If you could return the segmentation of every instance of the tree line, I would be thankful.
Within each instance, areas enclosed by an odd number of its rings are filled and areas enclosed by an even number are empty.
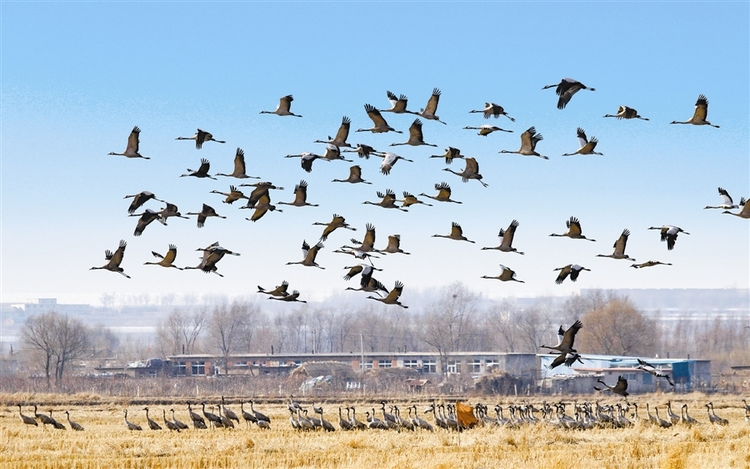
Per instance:
[[[159,323],[152,343],[131,352],[135,359],[164,358],[174,355],[204,353],[219,356],[221,370],[227,373],[226,361],[230,355],[245,353],[358,353],[362,347],[366,352],[438,352],[445,360],[454,352],[482,351],[540,353],[542,344],[553,345],[558,342],[557,331],[560,326],[567,327],[579,318],[584,324],[576,339],[576,348],[583,354],[627,355],[644,357],[665,356],[718,359],[720,366],[748,353],[747,335],[750,331],[719,320],[709,325],[688,321],[664,322],[646,315],[626,296],[609,291],[595,290],[570,297],[561,305],[549,299],[540,299],[531,305],[522,307],[512,300],[488,301],[457,283],[442,289],[429,305],[407,311],[374,303],[353,307],[344,306],[328,307],[304,305],[284,311],[265,312],[261,302],[241,300],[217,301],[213,304],[190,307],[176,307]],[[101,327],[88,327],[79,320],[52,312],[29,317],[24,325],[21,339],[25,348],[34,354],[35,362],[49,381],[59,382],[71,360],[101,356],[127,344],[118,344],[115,335]]]

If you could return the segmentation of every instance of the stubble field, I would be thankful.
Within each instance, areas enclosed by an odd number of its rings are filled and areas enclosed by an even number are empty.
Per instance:
[[[89,405],[59,405],[70,400],[70,395],[58,401],[45,395],[39,413],[52,409],[56,418],[67,425],[64,412],[70,410],[71,418],[86,427],[84,432],[37,427],[23,424],[14,403],[34,404],[34,396],[5,395],[2,401],[6,404],[0,411],[0,467],[25,469],[36,468],[365,468],[616,468],[750,468],[750,424],[745,419],[740,396],[711,397],[717,414],[730,421],[728,426],[716,426],[708,422],[705,405],[710,399],[704,395],[671,396],[673,408],[678,409],[684,403],[689,404],[690,414],[702,423],[691,427],[682,425],[666,428],[640,423],[630,428],[597,428],[586,430],[566,430],[544,423],[522,425],[518,428],[486,426],[458,433],[437,429],[433,432],[371,430],[346,432],[338,430],[337,402],[324,403],[325,418],[336,425],[337,432],[300,432],[292,429],[285,404],[260,404],[256,407],[272,418],[271,430],[245,426],[244,422],[232,429],[187,430],[178,433],[168,431],[162,420],[162,409],[175,409],[177,419],[190,423],[185,403],[161,404],[156,400],[149,404],[150,416],[166,429],[159,431],[148,430],[143,404],[100,402]],[[645,418],[645,403],[659,407],[663,418],[667,397],[661,396],[639,396],[631,401],[639,404],[639,418]],[[357,417],[364,421],[364,412],[379,405],[368,402],[347,402],[340,405],[355,405],[358,410]],[[143,426],[143,431],[129,431],[124,420],[124,409],[129,409],[128,420]],[[521,404],[518,400],[499,399],[493,404]],[[227,405],[239,414],[238,400]],[[33,408],[26,406],[23,414],[33,415]],[[414,401],[420,410],[425,407],[425,401]],[[541,399],[527,401],[541,406]],[[623,401],[601,400],[602,404]],[[206,399],[215,404],[220,399]],[[420,415],[431,422],[433,417]]]

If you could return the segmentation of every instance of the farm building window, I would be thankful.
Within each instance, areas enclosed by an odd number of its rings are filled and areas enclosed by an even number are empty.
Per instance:
[[[197,361],[192,364],[191,370],[191,374],[194,375],[205,375],[205,361]]]
[[[392,361],[390,360],[379,360],[378,364],[378,368],[388,368],[392,367]]]
[[[461,363],[458,361],[453,360],[449,360],[447,364],[447,372],[450,373],[461,373]]]
[[[175,374],[178,376],[185,376],[186,374],[186,362],[182,361],[183,362],[178,362],[177,361]]]
[[[404,367],[407,368],[419,368],[419,365],[418,360],[414,359],[412,360],[406,359],[408,360],[404,360]]]
[[[480,373],[481,369],[481,360],[477,359],[475,359],[470,363],[470,367],[471,373]]]
[[[423,360],[422,365],[423,372],[428,373],[436,373],[437,371],[437,364],[435,360]]]
[[[363,369],[372,369],[373,367],[373,363],[370,361],[365,361],[360,364],[360,368]]]

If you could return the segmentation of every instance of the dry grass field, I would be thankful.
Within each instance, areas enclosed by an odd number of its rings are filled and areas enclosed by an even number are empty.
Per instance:
[[[337,432],[300,432],[292,430],[285,405],[259,404],[257,408],[272,417],[272,428],[266,431],[243,424],[231,429],[189,430],[178,432],[148,430],[143,405],[102,401],[93,396],[57,396],[7,395],[0,397],[0,467],[24,469],[39,468],[433,468],[542,468],[546,469],[629,468],[750,468],[750,424],[745,419],[740,396],[711,396],[717,414],[730,421],[728,427],[709,424],[704,405],[710,398],[703,395],[670,395],[677,410],[684,402],[690,406],[690,413],[702,423],[692,427],[679,425],[665,429],[645,424],[623,429],[564,430],[542,423],[524,425],[520,428],[480,427],[459,433],[436,429],[434,433],[423,431],[338,431],[337,403],[324,403],[325,418],[335,423]],[[26,425],[21,421],[15,402],[38,403],[40,413],[53,409],[55,418],[67,425],[64,412],[69,409],[72,419],[86,427],[84,432],[65,431]],[[175,408],[177,419],[190,422],[185,403],[163,404],[154,399],[149,405],[151,418],[163,425],[162,409]],[[645,417],[645,403],[659,407],[664,415],[665,395],[636,396],[631,402],[639,403],[639,417]],[[127,407],[129,420],[142,426],[144,431],[128,431],[123,416]],[[358,418],[364,420],[364,411],[378,404],[346,402],[358,408]],[[489,406],[513,404],[516,400],[500,399]],[[239,403],[233,403],[228,406],[239,414]],[[33,408],[25,405],[24,414],[33,415]],[[425,402],[416,401],[421,410]],[[601,403],[616,403],[613,398]],[[542,400],[530,399],[535,405]]]

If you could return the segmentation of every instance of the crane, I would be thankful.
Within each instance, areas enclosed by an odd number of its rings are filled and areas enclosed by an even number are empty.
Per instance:
[[[638,364],[637,368],[642,370],[658,378],[665,378],[670,385],[674,388],[674,383],[671,378],[668,374],[662,372],[653,365],[639,358],[637,358]]]
[[[499,280],[504,282],[508,281],[512,281],[520,283],[525,283],[525,282],[516,278],[516,272],[502,264],[498,264],[502,272],[497,276],[483,276],[480,278],[489,279],[494,279]]]
[[[620,395],[626,398],[630,394],[627,392],[628,382],[621,374],[618,378],[617,383],[613,386],[608,385],[600,379],[596,381],[602,384],[605,388],[599,388],[594,385],[594,389],[598,391],[611,391],[612,393]]]
[[[269,296],[268,299],[290,302],[295,302],[308,303],[304,300],[299,300],[298,298],[300,294],[301,293],[297,290],[293,290],[293,292],[292,293],[285,296],[279,297]]]
[[[564,329],[561,325],[557,333],[561,338],[558,344],[554,346],[541,345],[542,348],[559,351],[564,353],[573,352],[577,352],[577,350],[573,348],[575,337],[578,332],[583,326],[582,322],[580,320],[576,320],[568,329]]]
[[[373,147],[362,143],[358,143],[356,148],[352,150],[342,150],[345,152],[356,152],[360,158],[369,159],[370,154],[379,153]]]
[[[585,237],[582,233],[581,225],[579,219],[575,217],[571,216],[569,220],[565,222],[568,229],[567,233],[557,234],[553,233],[548,236],[555,237],[568,237],[572,239],[584,239],[590,241],[596,241],[596,240]]]
[[[108,262],[104,265],[100,267],[91,267],[90,270],[94,270],[101,269],[107,270],[119,273],[127,278],[132,278],[126,274],[120,266],[123,259],[125,249],[127,244],[124,240],[120,240],[118,248],[114,253],[109,250],[105,250],[105,258]]]
[[[357,165],[352,165],[349,171],[349,175],[347,179],[333,179],[332,182],[338,182],[353,183],[351,184],[358,183],[371,184],[371,182],[362,179],[362,170],[361,166]]]
[[[706,120],[707,116],[708,106],[709,103],[705,95],[700,94],[695,104],[695,109],[694,113],[692,117],[686,121],[673,121],[669,124],[681,124],[704,125],[708,125],[712,127],[719,128],[719,125],[715,125]]]
[[[449,185],[444,182],[435,184],[434,188],[439,192],[436,196],[431,196],[424,193],[421,193],[418,195],[427,197],[437,201],[444,202],[450,202],[460,204],[463,202],[452,200],[451,197],[451,189]]]
[[[356,132],[363,132],[368,131],[374,133],[383,133],[391,131],[398,133],[403,133],[400,131],[398,131],[388,125],[387,121],[383,118],[380,112],[373,106],[369,104],[365,104],[364,107],[366,112],[368,116],[373,122],[373,127],[367,129],[361,128],[356,130]]]
[[[260,179],[259,177],[251,176],[246,175],[246,166],[244,152],[241,148],[238,147],[235,154],[234,163],[234,168],[233,172],[229,174],[221,173],[216,173],[216,176],[221,176],[232,177],[240,179],[245,179],[249,178],[254,179]]]
[[[458,172],[454,171],[449,168],[445,168],[442,170],[450,172],[459,176],[462,178],[462,182],[466,183],[468,180],[472,179],[476,180],[481,183],[484,187],[488,187],[488,184],[482,181],[483,176],[479,172],[478,167],[478,163],[476,159],[472,157],[465,157],[465,167],[462,172]]]
[[[197,128],[197,131],[195,135],[191,137],[177,137],[176,140],[195,140],[196,149],[201,149],[203,144],[209,141],[213,141],[217,143],[227,143],[224,141],[216,140],[211,133]]]
[[[607,255],[602,254],[598,254],[597,257],[609,257],[615,259],[626,259],[635,262],[635,259],[631,258],[624,253],[626,246],[627,240],[631,232],[627,229],[624,229],[619,238],[615,242],[613,246],[614,250],[613,254]]]
[[[341,247],[368,253],[371,252],[381,252],[374,248],[375,241],[376,235],[376,230],[375,226],[370,223],[366,223],[366,233],[362,242],[361,243],[357,240],[353,239],[350,239],[351,242],[355,244],[359,244],[361,245],[356,247],[345,245]]]
[[[500,245],[493,247],[483,247],[482,250],[498,250],[502,252],[514,252],[522,255],[525,253],[519,251],[515,248],[512,247],[513,239],[516,231],[519,225],[518,221],[514,219],[509,225],[507,229],[500,229],[498,236],[500,239]]]
[[[381,173],[385,175],[389,175],[392,168],[397,162],[398,160],[402,160],[410,162],[413,162],[413,160],[408,159],[394,153],[390,152],[386,152],[381,155],[375,155],[383,157],[383,160],[380,167],[381,169]]]
[[[361,264],[354,266],[347,266],[343,268],[349,269],[347,273],[342,278],[347,281],[361,273],[363,279],[369,281],[374,271],[382,271],[382,269],[375,268],[374,266],[366,264]]]
[[[414,113],[419,116],[429,120],[434,120],[439,122],[445,125],[446,123],[440,120],[436,114],[441,92],[438,88],[434,88],[432,93],[424,109],[420,109],[420,112]]]
[[[193,170],[189,168],[187,169],[188,173],[180,175],[180,177],[186,177],[207,178],[211,179],[216,180],[216,178],[208,174],[210,167],[210,163],[208,159],[202,158],[201,160],[201,164],[198,170]]]
[[[279,204],[295,206],[297,207],[310,206],[317,207],[319,204],[311,204],[306,201],[307,197],[307,190],[308,184],[305,180],[301,180],[299,184],[295,185],[294,191],[295,199],[291,202],[278,202]]]
[[[672,250],[675,244],[679,233],[683,233],[687,235],[691,234],[687,232],[681,228],[673,225],[664,225],[659,227],[653,226],[647,229],[652,230],[660,230],[660,241],[665,242],[666,240],[668,250]]]
[[[284,187],[275,186],[272,182],[266,181],[261,182],[246,184],[240,184],[240,187],[255,187],[248,198],[248,201],[245,208],[253,208],[263,195],[269,195],[269,190],[273,189],[278,190],[284,190]]]
[[[411,253],[403,251],[400,247],[400,242],[401,238],[399,234],[396,234],[388,236],[388,243],[386,247],[380,252],[387,253],[399,253],[409,255]]]
[[[170,217],[174,217],[186,219],[189,219],[189,217],[181,215],[178,208],[175,204],[170,203],[166,202],[166,206],[158,212],[160,216],[159,220],[163,225],[167,226],[167,219]]]
[[[253,207],[246,206],[241,208],[253,208],[254,211],[250,218],[245,219],[249,221],[255,222],[264,216],[268,211],[274,211],[283,212],[283,210],[275,208],[277,207],[270,203],[270,197],[267,192],[262,195]]]
[[[285,279],[281,284],[277,286],[272,290],[266,290],[262,287],[258,285],[258,293],[271,294],[269,295],[280,297],[287,296],[288,294],[287,290],[289,284]]]
[[[287,262],[286,266],[287,265],[298,264],[305,266],[312,267],[323,269],[325,268],[320,266],[314,261],[318,253],[324,246],[321,242],[319,242],[311,248],[307,242],[303,240],[302,248],[303,258],[301,261],[291,262]]]
[[[741,198],[739,205],[743,207],[741,211],[737,213],[731,212],[728,210],[723,211],[722,213],[737,216],[746,219],[750,219],[750,203],[746,202],[745,198]]]
[[[499,105],[494,103],[490,103],[486,102],[484,108],[479,110],[473,110],[468,113],[482,113],[485,119],[489,119],[490,117],[499,118],[500,115],[504,115],[513,122],[515,122],[515,119],[508,115],[505,111],[503,107]]]
[[[183,270],[183,268],[177,267],[174,263],[177,253],[177,247],[173,244],[169,244],[169,249],[166,255],[162,255],[154,251],[151,251],[153,256],[161,260],[157,262],[145,262],[144,265],[158,265],[158,266],[175,268],[179,270]]]
[[[385,208],[391,208],[406,212],[407,210],[403,208],[398,207],[396,204],[397,199],[396,198],[395,192],[390,189],[386,189],[385,194],[379,191],[376,192],[377,196],[381,198],[380,202],[365,201],[363,204],[367,204],[379,206]]]
[[[422,146],[420,145],[428,146],[437,147],[437,145],[424,142],[422,127],[423,125],[421,120],[417,118],[413,122],[409,128],[409,137],[407,141],[402,143],[394,143],[390,146],[408,145],[415,146]]]
[[[553,269],[553,271],[560,271],[560,272],[555,281],[556,284],[562,284],[567,277],[570,276],[570,280],[574,282],[576,281],[581,271],[590,271],[590,269],[581,266],[577,264],[570,264],[559,268]]]
[[[394,287],[385,297],[380,297],[368,296],[365,298],[376,300],[388,305],[397,305],[405,309],[408,309],[408,306],[402,304],[399,299],[403,291],[404,284],[396,279]]]
[[[165,203],[167,202],[157,198],[154,194],[148,191],[143,191],[137,194],[124,196],[124,199],[131,198],[133,199],[128,209],[128,213],[131,214],[135,212],[139,208],[143,205],[149,200],[154,200]]]
[[[478,127],[474,126],[467,126],[462,129],[469,130],[477,130],[479,131],[477,135],[483,136],[487,136],[492,133],[496,131],[511,133],[514,131],[510,130],[506,130],[496,126],[486,124]]]
[[[391,104],[391,108],[386,110],[381,110],[381,112],[390,112],[396,114],[401,114],[406,113],[411,114],[415,114],[415,113],[406,109],[408,103],[408,99],[405,95],[401,94],[397,96],[390,91],[386,92],[388,100]]]
[[[584,130],[580,126],[577,129],[577,136],[580,145],[579,149],[572,153],[566,153],[561,156],[572,156],[577,154],[584,155],[602,155],[604,154],[595,151],[598,141],[593,135],[589,140],[587,137]]]
[[[465,241],[472,243],[476,243],[474,241],[470,240],[463,235],[463,231],[460,225],[456,222],[452,222],[451,232],[447,235],[435,234],[431,237],[437,237],[446,238],[454,240]]]
[[[540,154],[535,150],[536,146],[539,141],[543,140],[543,136],[541,134],[537,134],[535,127],[532,126],[521,134],[521,145],[520,149],[516,151],[502,150],[498,153],[513,153],[528,156],[536,156],[543,159],[548,160],[548,157]]]
[[[223,203],[230,204],[238,200],[245,199],[250,199],[242,193],[242,191],[238,190],[236,186],[230,184],[230,192],[226,193],[216,190],[209,191],[212,193],[217,194],[225,196],[225,200],[223,200]]]
[[[650,260],[646,262],[638,264],[632,264],[631,267],[638,269],[647,267],[651,267],[659,265],[667,265],[671,266],[673,264],[669,263],[665,263],[663,262]]]
[[[325,161],[331,161],[327,159],[323,157],[325,156],[316,154],[309,152],[304,152],[300,154],[290,154],[284,157],[287,158],[294,158],[296,157],[301,158],[301,165],[302,169],[309,173],[313,171],[312,170],[313,162],[318,159],[322,159]]]
[[[350,131],[351,121],[347,116],[343,116],[341,124],[337,132],[336,136],[332,138],[328,135],[328,141],[317,140],[313,143],[321,143],[330,144],[334,145],[338,147],[354,148],[346,142]]]
[[[408,207],[412,205],[418,204],[422,204],[428,206],[432,206],[432,204],[427,203],[420,200],[417,197],[406,191],[402,192],[404,198],[396,201],[402,202],[402,207]]]
[[[226,216],[222,216],[217,213],[214,208],[204,203],[203,202],[201,212],[188,212],[187,215],[197,215],[197,227],[201,229],[204,225],[207,218],[212,217],[216,217],[226,219]]]
[[[430,158],[444,158],[446,163],[447,164],[451,164],[454,158],[464,158],[465,156],[461,154],[460,149],[453,147],[449,147],[445,151],[444,155],[431,155]]]
[[[275,114],[279,116],[284,116],[303,117],[300,115],[295,114],[290,111],[291,104],[293,100],[292,94],[281,97],[279,101],[279,105],[277,106],[276,110],[272,111],[260,111],[260,114]]]
[[[564,109],[575,93],[583,89],[586,89],[590,91],[595,91],[595,88],[591,88],[578,81],[571,78],[563,78],[558,84],[546,85],[542,89],[556,88],[556,93],[559,97],[557,107],[560,110]]]
[[[648,121],[650,119],[641,117],[636,110],[627,106],[620,105],[616,114],[612,115],[613,114],[607,114],[603,117],[611,117],[619,119],[632,119],[634,118]]]
[[[150,159],[150,157],[142,156],[139,152],[139,135],[141,131],[138,126],[134,126],[134,127],[129,136],[126,148],[124,152],[121,153],[111,152],[107,155],[124,156],[130,158],[135,158]]]
[[[350,225],[345,222],[345,218],[337,214],[333,214],[332,220],[328,223],[318,222],[314,222],[313,225],[325,226],[325,227],[319,241],[326,241],[329,235],[334,231],[339,228],[350,229],[348,230],[356,231],[356,228],[351,227]]]
[[[136,227],[134,231],[134,236],[141,236],[142,233],[149,224],[154,221],[160,219],[159,213],[154,211],[150,209],[146,209],[143,213],[139,214],[132,214],[129,216],[136,216],[140,217],[137,223]]]
[[[703,209],[722,209],[727,210],[739,208],[739,205],[735,204],[732,198],[726,190],[722,187],[718,187],[718,192],[722,200],[722,204],[715,206],[707,206]]]

